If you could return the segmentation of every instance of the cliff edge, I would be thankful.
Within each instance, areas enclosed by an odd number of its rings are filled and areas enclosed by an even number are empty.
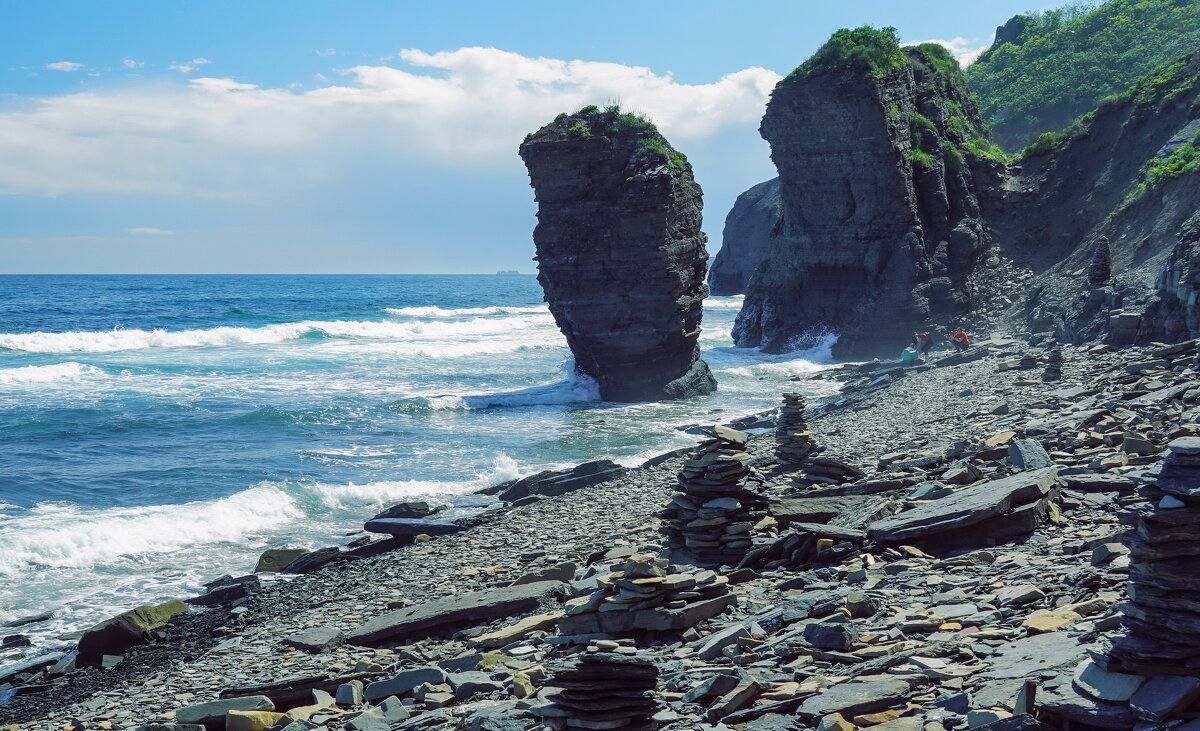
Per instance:
[[[538,222],[533,235],[537,252],[538,278],[553,315],[574,356],[577,371],[597,381],[604,400],[631,401],[681,398],[711,392],[717,385],[706,363],[699,358],[698,339],[706,287],[706,236],[701,230],[702,191],[685,156],[673,148],[649,121],[613,107],[602,109],[590,105],[572,115],[564,114],[526,138],[520,149],[538,204]]]

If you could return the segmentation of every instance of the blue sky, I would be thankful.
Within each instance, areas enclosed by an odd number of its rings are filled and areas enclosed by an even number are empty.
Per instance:
[[[809,56],[837,27],[895,25],[905,41],[942,40],[963,58],[991,42],[996,25],[1032,7],[1028,0],[783,2],[497,2],[129,1],[114,3],[7,0],[0,13],[0,273],[268,272],[287,273],[463,273],[515,269],[532,272],[534,199],[516,149],[522,137],[561,111],[614,100],[650,115],[675,146],[689,155],[706,196],[705,221],[712,253],[718,249],[723,218],[738,192],[775,174],[756,126],[773,83]]]

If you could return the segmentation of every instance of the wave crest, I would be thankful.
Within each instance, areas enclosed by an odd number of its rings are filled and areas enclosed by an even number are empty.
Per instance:
[[[103,370],[97,367],[72,361],[62,363],[40,366],[27,366],[0,370],[0,387],[8,385],[22,385],[51,383],[65,381],[77,381],[85,378],[100,377],[107,375]]]
[[[420,307],[384,308],[385,313],[396,316],[420,318],[449,318],[503,314],[512,315],[537,314],[549,314],[548,306],[496,306],[469,308],[443,308],[435,306],[418,306]]]

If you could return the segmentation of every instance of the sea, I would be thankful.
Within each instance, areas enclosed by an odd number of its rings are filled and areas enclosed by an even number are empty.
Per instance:
[[[803,389],[816,399],[835,393],[828,381],[791,381],[829,366],[832,337],[810,339],[783,356],[734,347],[730,332],[742,298],[712,296],[705,303],[701,348],[720,385],[712,395],[673,402],[620,404],[600,402],[594,383],[575,374],[567,345],[549,313],[536,278],[528,275],[432,276],[40,276],[0,275],[0,635],[26,633],[34,645],[0,651],[0,667],[69,643],[70,634],[139,604],[192,596],[218,575],[249,573],[264,548],[340,545],[380,508],[404,499],[442,500],[529,473],[607,457],[628,466],[698,439],[682,427],[720,422],[774,407],[784,389]],[[47,612],[52,619],[5,631],[7,621]]]

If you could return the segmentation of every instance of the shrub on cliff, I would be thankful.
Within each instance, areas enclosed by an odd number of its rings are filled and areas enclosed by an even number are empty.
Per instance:
[[[875,75],[881,75],[891,69],[903,66],[907,61],[900,47],[898,34],[895,27],[874,28],[870,25],[852,29],[840,29],[810,58],[793,71],[789,78],[810,76],[817,73],[842,71],[865,72]]]
[[[982,113],[998,142],[1008,150],[1018,149],[1042,133],[1060,129],[1109,95],[1123,91],[1141,76],[1200,45],[1200,0],[1111,0],[1105,3],[1073,3],[1056,10],[1017,16],[999,30],[996,41],[966,72],[966,77],[979,102]],[[1050,149],[1054,139],[1039,140],[1037,149]]]

